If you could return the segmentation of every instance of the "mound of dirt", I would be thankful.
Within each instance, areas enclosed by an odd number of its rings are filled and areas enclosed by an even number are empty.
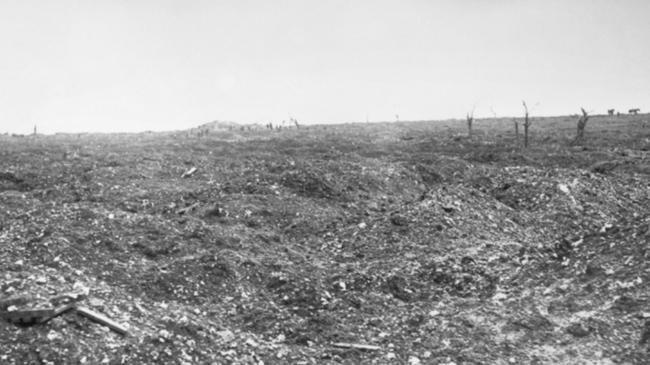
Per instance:
[[[644,135],[636,124],[596,118],[589,127],[604,132],[590,135],[576,149],[556,127],[566,120],[536,120],[534,141],[528,149],[517,148],[509,120],[494,121],[491,132],[478,130],[473,138],[462,137],[456,126],[437,123],[396,123],[307,127],[287,130],[196,130],[191,133],[57,136],[30,139],[2,138],[0,168],[0,310],[0,362],[4,364],[43,363],[206,363],[277,364],[313,363],[504,364],[646,363],[650,352],[650,260],[650,191]],[[46,322],[15,326],[16,319],[56,312],[65,304],[86,308],[101,316],[80,317],[71,307]],[[625,128],[627,137],[612,131]]]

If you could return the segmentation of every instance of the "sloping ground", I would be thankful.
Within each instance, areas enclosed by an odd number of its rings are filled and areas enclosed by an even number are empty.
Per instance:
[[[573,147],[555,134],[541,135],[536,146],[525,152],[514,149],[508,137],[486,136],[471,140],[426,124],[400,124],[302,128],[298,131],[229,133],[227,141],[214,134],[201,138],[178,135],[67,136],[1,141],[0,189],[0,311],[55,306],[66,300],[64,294],[77,293],[79,303],[127,326],[130,336],[124,337],[70,311],[44,324],[20,326],[0,321],[0,362],[4,364],[43,363],[269,363],[578,364],[645,363],[650,355],[650,228],[650,181],[647,168],[648,130],[631,130],[632,140],[601,134],[585,146]],[[377,346],[368,350],[334,346],[340,342]],[[607,120],[593,128],[606,131]],[[198,169],[188,177],[181,176],[192,167]]]

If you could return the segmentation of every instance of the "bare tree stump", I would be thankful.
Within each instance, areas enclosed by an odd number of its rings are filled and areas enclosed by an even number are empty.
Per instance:
[[[577,132],[576,136],[575,141],[578,142],[582,141],[584,138],[584,130],[588,121],[589,117],[588,113],[586,112],[584,108],[581,108],[582,114],[578,120],[577,125]]]
[[[517,118],[513,119],[515,130],[516,145],[519,146],[519,124]]]
[[[532,122],[529,117],[529,111],[527,105],[525,101],[522,101],[525,113],[524,116],[524,124],[523,122],[524,130],[524,148],[527,148],[529,143],[529,129]]]
[[[473,108],[472,111],[466,114],[466,118],[468,131],[468,137],[472,137],[472,129],[474,117],[473,116],[475,108]]]

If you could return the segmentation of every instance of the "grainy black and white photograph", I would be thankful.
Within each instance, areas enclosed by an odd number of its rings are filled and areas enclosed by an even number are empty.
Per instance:
[[[403,364],[407,365],[650,364],[650,2],[643,0],[276,0],[0,0],[0,365],[119,364]]]

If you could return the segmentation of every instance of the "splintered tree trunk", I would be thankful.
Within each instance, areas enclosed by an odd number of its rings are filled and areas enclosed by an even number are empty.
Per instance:
[[[468,130],[468,137],[472,137],[472,133],[473,115],[473,110],[471,115],[468,113],[466,117]]]
[[[529,125],[529,119],[528,114],[527,112],[525,116],[524,129],[524,147],[526,148],[528,147]]]
[[[512,122],[514,122],[515,132],[516,141],[516,145],[519,146],[519,124],[517,120],[516,119]]]
[[[523,123],[524,129],[524,148],[527,148],[529,143],[529,128],[531,124],[531,122],[529,117],[529,113],[526,102],[522,101],[525,110],[524,121],[524,125]]]
[[[582,141],[584,138],[584,130],[588,121],[589,117],[588,113],[583,109],[585,108],[581,108],[582,114],[583,114],[579,119],[577,124],[577,128],[576,141]]]

